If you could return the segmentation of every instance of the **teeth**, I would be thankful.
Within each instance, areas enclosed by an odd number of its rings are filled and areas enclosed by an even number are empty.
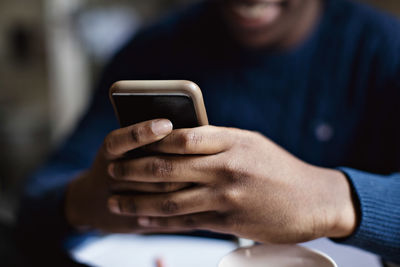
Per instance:
[[[239,15],[248,19],[257,19],[263,16],[264,13],[265,15],[265,11],[268,10],[269,6],[269,5],[262,3],[258,4],[251,4],[253,5],[245,4],[238,4],[233,7],[234,9]]]

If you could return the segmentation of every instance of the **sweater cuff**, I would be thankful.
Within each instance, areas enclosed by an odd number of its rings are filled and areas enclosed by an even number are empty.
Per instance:
[[[368,173],[344,167],[340,167],[339,169],[346,175],[351,184],[354,194],[358,201],[359,207],[359,223],[358,227],[353,234],[346,238],[340,239],[332,239],[333,241],[358,247],[372,252],[379,255],[388,260],[396,262],[400,262],[400,174],[395,174],[387,176]]]

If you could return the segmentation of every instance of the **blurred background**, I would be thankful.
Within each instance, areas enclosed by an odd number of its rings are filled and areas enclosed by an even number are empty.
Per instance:
[[[14,220],[14,211],[17,204],[17,196],[22,180],[45,160],[47,154],[71,129],[88,102],[92,88],[103,65],[122,44],[143,24],[149,23],[179,4],[190,2],[181,0],[115,0],[111,1],[101,0],[0,0],[0,222],[12,224]]]
[[[24,178],[45,160],[46,156],[71,129],[86,106],[91,94],[91,90],[104,64],[123,43],[142,25],[150,22],[175,7],[195,1],[196,0],[115,0],[111,1],[101,0],[0,0],[0,257],[7,246],[7,236],[15,220],[15,211],[18,204],[18,195]],[[400,0],[358,0],[370,3],[400,17]]]

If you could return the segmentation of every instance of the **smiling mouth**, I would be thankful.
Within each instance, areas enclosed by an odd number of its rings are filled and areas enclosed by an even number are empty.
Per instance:
[[[243,27],[248,28],[255,28],[263,26],[270,24],[276,20],[281,14],[283,10],[287,4],[288,0],[279,1],[277,0],[264,1],[260,0],[256,1],[248,0],[232,0],[227,3],[227,7],[229,11],[233,17],[236,23]]]

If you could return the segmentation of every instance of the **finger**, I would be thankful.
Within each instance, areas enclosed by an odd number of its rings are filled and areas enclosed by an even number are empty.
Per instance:
[[[138,224],[138,217],[133,217],[123,216],[114,214],[110,214],[103,219],[95,220],[93,225],[94,229],[100,230],[105,233],[131,233],[142,234],[165,233],[172,233],[177,231],[175,229],[171,229],[159,227],[154,228],[150,227],[143,227]]]
[[[175,183],[171,182],[159,183],[132,182],[116,182],[113,179],[110,184],[110,188],[112,192],[131,192],[158,193],[165,193],[178,191],[193,185],[192,183]]]
[[[132,231],[131,232],[131,233],[142,234],[146,235],[147,234],[151,235],[158,234],[178,234],[182,233],[191,232],[191,230],[183,229],[179,229],[181,230],[174,228],[176,229],[166,228],[149,228],[143,227],[138,230]]]
[[[174,216],[209,211],[218,208],[216,205],[216,198],[214,193],[213,195],[207,187],[195,187],[193,188],[173,193],[162,194],[132,195],[115,195],[108,199],[109,210],[114,214],[130,216]]]
[[[178,231],[204,230],[217,231],[223,233],[230,233],[229,228],[226,223],[226,216],[220,213],[213,211],[209,212],[205,212],[201,213],[170,217],[152,217],[142,216],[137,218],[137,222],[139,226],[145,228],[147,227],[153,230],[158,228],[163,229],[168,229]]]
[[[106,157],[110,159],[117,158],[121,156],[127,152],[133,149],[155,142],[163,138],[172,131],[173,126],[169,120],[165,119],[157,119],[143,122],[119,129],[113,131],[105,138],[103,146]]]
[[[161,234],[183,232],[190,232],[190,230],[183,229],[179,230],[170,228],[158,227],[145,227],[139,226],[137,222],[139,218],[135,218],[137,227],[136,225],[135,228],[133,228],[131,227],[129,232],[124,232],[126,233],[145,234],[143,235],[150,234]]]
[[[156,228],[138,226],[137,224],[137,220],[135,217],[135,223],[133,224],[128,225],[122,228],[120,227],[111,227],[113,228],[108,227],[105,229],[98,228],[97,230],[101,231],[102,233],[109,234],[122,233],[126,234],[130,233],[139,234],[164,234],[171,233],[184,232],[188,232],[191,230],[184,230],[186,229],[178,230],[176,229],[156,227]]]
[[[214,180],[216,178],[217,172],[212,171],[217,168],[216,163],[215,155],[211,156],[156,156],[113,162],[109,164],[108,171],[110,176],[114,179],[118,181],[143,182],[153,183],[166,182],[180,182],[203,183],[207,183]]]
[[[175,130],[164,139],[156,143],[149,145],[146,149],[159,152],[173,154],[216,154],[225,151],[231,147],[234,141],[235,130],[227,128],[211,126],[203,126],[201,127]]]

